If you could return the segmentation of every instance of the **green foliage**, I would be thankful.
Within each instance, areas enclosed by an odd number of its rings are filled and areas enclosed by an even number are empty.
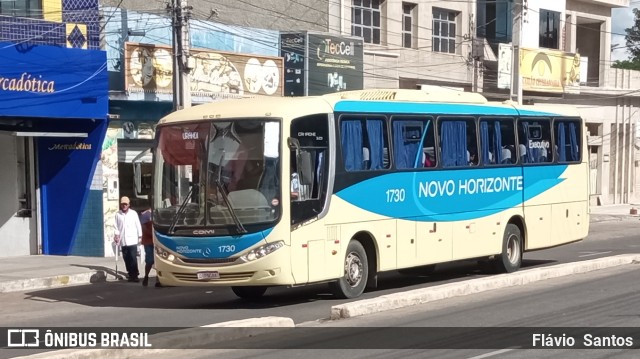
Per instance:
[[[618,68],[634,70],[640,70],[640,10],[636,8],[633,9],[634,17],[634,23],[632,27],[625,29],[626,35],[625,34],[626,46],[628,51],[630,55],[630,59],[623,61],[616,61],[612,67]]]
[[[613,68],[623,69],[634,70],[639,70],[640,72],[640,62],[634,62],[629,60],[619,61],[615,61],[612,65]]]

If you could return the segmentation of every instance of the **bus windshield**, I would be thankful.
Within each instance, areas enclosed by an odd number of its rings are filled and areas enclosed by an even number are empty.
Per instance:
[[[175,124],[159,127],[155,168],[154,223],[159,231],[171,234],[186,230],[191,234],[214,234],[202,228],[220,227],[228,230],[214,233],[247,233],[247,227],[274,222],[279,215],[280,199],[279,159],[280,155],[280,122],[273,120],[233,120]]]

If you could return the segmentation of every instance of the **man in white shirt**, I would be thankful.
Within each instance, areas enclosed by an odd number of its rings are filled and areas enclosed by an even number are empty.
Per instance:
[[[133,282],[139,282],[138,278],[139,274],[137,260],[137,252],[138,246],[141,242],[142,234],[142,230],[140,220],[136,211],[130,208],[130,201],[128,197],[123,196],[120,201],[120,211],[116,212],[115,223],[115,235],[114,240],[116,244],[121,246],[126,269],[128,273],[128,281]]]

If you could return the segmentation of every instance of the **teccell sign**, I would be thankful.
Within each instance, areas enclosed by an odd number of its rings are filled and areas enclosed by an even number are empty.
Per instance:
[[[285,96],[320,95],[342,91],[363,89],[363,42],[362,38],[329,35],[330,34],[300,32],[302,33],[280,33],[280,52],[285,61]]]
[[[308,95],[319,95],[342,91],[363,89],[363,39],[332,36],[324,34],[308,34],[309,59],[308,68]]]
[[[323,61],[328,55],[335,56],[355,56],[355,45],[354,41],[348,42],[342,41],[338,43],[332,42],[332,38],[326,38],[323,42],[316,50],[318,60]]]

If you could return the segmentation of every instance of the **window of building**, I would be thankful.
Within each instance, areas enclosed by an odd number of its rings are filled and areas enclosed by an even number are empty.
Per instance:
[[[414,30],[416,27],[414,23],[414,16],[416,5],[409,3],[403,3],[402,33],[403,37],[402,39],[403,43],[403,47],[408,48],[414,48],[417,46],[414,42],[415,36],[414,37],[415,32]]]
[[[560,13],[558,12],[540,9],[539,41],[539,47],[546,48],[555,49],[559,49],[559,41]]]
[[[366,43],[380,44],[381,36],[381,3],[384,1],[378,0],[353,0],[352,11],[352,35],[362,37]]]
[[[19,17],[42,18],[42,4],[41,0],[14,0],[10,1],[0,1],[0,15],[14,16]]]
[[[433,42],[432,49],[434,52],[455,53],[456,51],[455,44],[456,46],[456,12],[442,9],[433,9]]]
[[[551,140],[550,121],[545,119],[518,120],[518,139],[519,143],[517,152],[521,163],[547,163],[552,161]]]

